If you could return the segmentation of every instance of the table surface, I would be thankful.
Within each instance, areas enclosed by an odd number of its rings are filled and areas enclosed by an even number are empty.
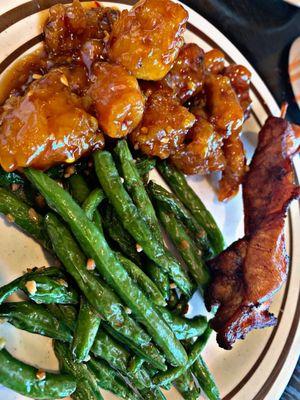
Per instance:
[[[296,38],[300,36],[300,9],[285,3],[281,0],[184,0],[182,1],[197,11],[227,36],[238,48],[258,72],[279,104],[285,101],[289,103],[287,118],[296,123],[300,124],[300,111],[294,98],[288,75],[288,56],[291,45]],[[283,395],[280,400],[293,400],[300,399],[300,361]]]

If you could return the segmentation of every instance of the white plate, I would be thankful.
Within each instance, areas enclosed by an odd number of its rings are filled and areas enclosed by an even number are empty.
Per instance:
[[[275,298],[272,307],[273,312],[278,316],[278,325],[274,328],[254,332],[248,335],[247,339],[236,344],[233,350],[227,351],[219,349],[213,336],[204,352],[204,357],[215,377],[224,400],[274,400],[279,399],[291,375],[299,355],[300,343],[299,315],[300,311],[299,293],[300,281],[300,250],[295,241],[300,237],[299,217],[299,204],[294,202],[290,210],[286,227],[288,251],[291,257],[290,274],[286,285]],[[253,74],[251,96],[253,100],[253,111],[245,126],[243,137],[248,156],[252,155],[256,141],[257,133],[269,114],[279,115],[279,109],[268,89],[252,67],[233,44],[209,22],[192,10],[187,7],[190,16],[186,38],[187,42],[196,42],[207,51],[212,47],[219,47],[226,53],[228,61],[233,61],[247,66]],[[37,46],[41,39],[41,27],[47,13],[45,9],[56,1],[42,0],[30,2],[23,0],[0,0],[0,73],[4,72],[7,67],[18,57]],[[5,283],[20,275],[27,267],[48,265],[44,252],[36,243],[14,227],[7,225],[4,219],[0,219],[0,285]],[[188,179],[191,185],[212,212],[225,235],[228,244],[243,235],[243,214],[241,194],[226,204],[218,202],[214,190],[215,182],[213,178],[209,180],[198,177]],[[0,335],[7,339],[9,351],[19,358],[33,365],[52,370],[57,370],[57,363],[52,351],[51,340],[19,331],[8,324],[0,325]],[[0,387],[0,400],[20,400],[26,398]],[[117,2],[101,2],[107,6],[111,5],[126,8],[130,2],[124,0],[123,5]],[[166,393],[168,400],[176,400],[180,398],[176,391]],[[105,399],[109,400],[116,399],[111,394],[105,394]],[[300,168],[299,164],[295,166],[299,176]]]

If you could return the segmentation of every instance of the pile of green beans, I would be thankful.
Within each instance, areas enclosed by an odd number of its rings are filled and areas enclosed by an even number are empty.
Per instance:
[[[100,389],[108,390],[121,398],[131,400],[167,400],[160,389],[170,389],[173,384],[185,399],[198,399],[202,390],[210,400],[218,400],[220,395],[211,373],[201,355],[211,333],[209,322],[202,316],[187,318],[185,314],[188,302],[196,289],[205,290],[210,279],[210,275],[205,263],[207,259],[221,251],[224,245],[223,238],[213,218],[201,201],[189,187],[183,175],[165,162],[156,163],[154,159],[135,160],[125,140],[119,140],[112,152],[98,151],[93,154],[95,171],[90,170],[88,184],[79,167],[71,177],[64,177],[64,168],[59,166],[44,173],[30,168],[24,169],[22,176],[0,170],[0,212],[35,239],[62,263],[62,267],[36,268],[0,288],[0,318],[20,329],[53,339],[55,353],[59,361],[61,373],[56,375],[25,365],[8,353],[0,338],[0,383],[24,395],[38,399],[56,399],[69,396],[76,400],[103,400]],[[26,199],[10,190],[12,184],[25,185],[44,198],[46,204],[39,214]],[[174,194],[148,179],[148,174],[156,165]],[[177,259],[166,247],[161,226],[168,235],[181,257]],[[28,300],[19,302],[7,302],[9,296],[19,290],[23,291]]]

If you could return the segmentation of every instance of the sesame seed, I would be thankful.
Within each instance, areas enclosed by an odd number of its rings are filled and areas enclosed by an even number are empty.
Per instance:
[[[124,178],[122,177],[120,177],[121,182],[124,183]]]
[[[27,290],[30,295],[34,295],[37,291],[36,281],[32,280],[33,281],[27,281],[25,285],[25,286]]]
[[[73,163],[74,161],[75,163],[75,157],[70,157],[66,159],[65,162],[69,164]]]
[[[95,261],[93,259],[89,258],[87,261],[87,262],[86,266],[87,270],[94,270],[96,267]]]
[[[43,75],[34,73],[32,76],[32,77],[34,80],[38,80],[39,79],[43,77],[41,76]]]
[[[161,139],[161,142],[166,144],[167,143],[169,142],[169,138],[167,137],[165,137]]]
[[[16,183],[12,183],[14,184],[11,184],[11,190],[14,192],[18,190],[19,189],[21,185]]]
[[[125,311],[128,315],[132,314],[132,310],[129,308],[127,307],[126,306]]]
[[[37,222],[39,218],[38,219],[38,214],[36,212],[33,208],[30,208],[28,212],[29,217],[32,221]]]
[[[177,286],[173,281],[170,285],[171,290],[172,289],[176,289],[177,287]]]
[[[60,82],[64,85],[68,87],[69,85],[67,78],[64,74],[63,74],[60,79]]]
[[[1,350],[5,347],[6,343],[6,340],[4,338],[0,338],[0,350]]]
[[[38,370],[36,374],[36,378],[40,381],[45,380],[46,378],[46,373],[45,371],[40,369],[41,370]]]
[[[136,249],[138,253],[139,251],[139,253],[143,251],[143,249],[141,245],[137,244],[136,245]]]
[[[9,214],[6,215],[6,220],[10,223],[14,223],[15,221],[15,217],[14,219],[13,215]]]

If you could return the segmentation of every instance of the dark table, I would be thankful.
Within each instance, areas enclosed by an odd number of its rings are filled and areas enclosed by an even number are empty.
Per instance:
[[[287,118],[300,124],[300,111],[295,102],[288,75],[288,55],[291,44],[300,34],[300,9],[285,3],[281,0],[182,0],[188,5],[199,13],[212,23],[232,41],[255,68],[269,88],[279,105],[284,101],[288,101],[289,105]],[[295,400],[300,399],[300,361],[283,395],[281,400]]]

